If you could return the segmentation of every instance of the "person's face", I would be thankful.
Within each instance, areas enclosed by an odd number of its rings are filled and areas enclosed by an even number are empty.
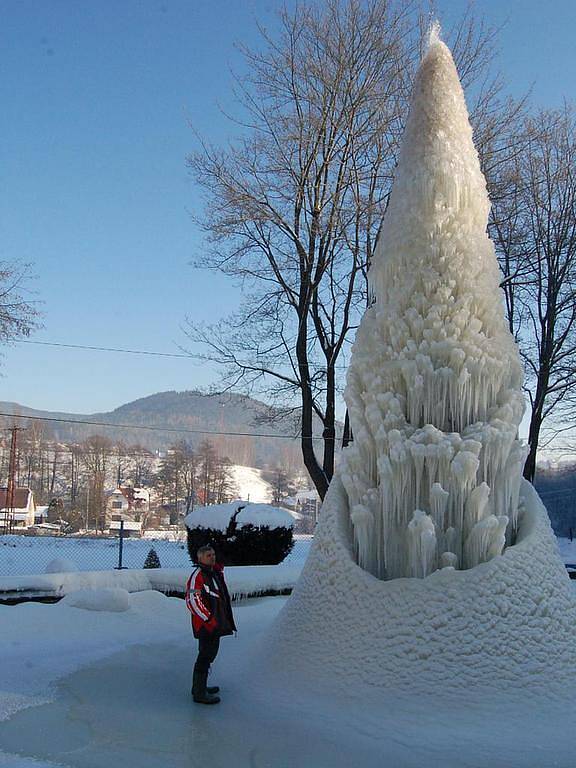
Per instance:
[[[214,550],[209,551],[200,553],[198,557],[200,564],[210,566],[215,564],[216,558]]]

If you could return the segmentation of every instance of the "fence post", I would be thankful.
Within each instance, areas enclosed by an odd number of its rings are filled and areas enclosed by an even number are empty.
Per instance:
[[[123,549],[124,527],[124,521],[120,519],[119,538],[119,549],[118,564],[117,569],[123,569],[122,561],[123,555]]]

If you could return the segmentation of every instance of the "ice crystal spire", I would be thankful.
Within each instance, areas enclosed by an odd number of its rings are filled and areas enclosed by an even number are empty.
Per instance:
[[[445,565],[468,568],[499,554],[515,534],[521,471],[526,451],[516,438],[523,412],[522,371],[518,351],[506,324],[494,248],[486,233],[490,203],[474,144],[464,96],[452,57],[435,26],[429,34],[429,44],[417,74],[395,181],[369,277],[374,303],[364,316],[355,341],[345,393],[355,443],[344,452],[339,471],[347,493],[358,564],[381,578],[424,576]]]

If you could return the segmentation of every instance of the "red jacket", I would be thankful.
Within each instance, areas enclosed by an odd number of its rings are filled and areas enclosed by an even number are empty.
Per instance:
[[[232,634],[236,629],[233,617],[230,598],[223,574],[223,568],[220,564],[216,564],[212,567],[199,565],[193,572],[189,578],[186,587],[186,604],[191,613],[192,627],[195,638],[208,637],[219,637]]]

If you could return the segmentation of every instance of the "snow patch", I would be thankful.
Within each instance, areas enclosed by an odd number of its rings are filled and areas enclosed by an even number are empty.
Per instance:
[[[84,589],[70,592],[62,599],[61,604],[77,608],[94,611],[102,611],[121,612],[129,610],[131,606],[131,601],[130,594],[127,590],[119,588],[109,588],[107,589]]]
[[[71,560],[60,558],[56,558],[50,561],[49,561],[45,568],[45,573],[49,574],[58,573],[73,573],[79,571],[77,564]]]

